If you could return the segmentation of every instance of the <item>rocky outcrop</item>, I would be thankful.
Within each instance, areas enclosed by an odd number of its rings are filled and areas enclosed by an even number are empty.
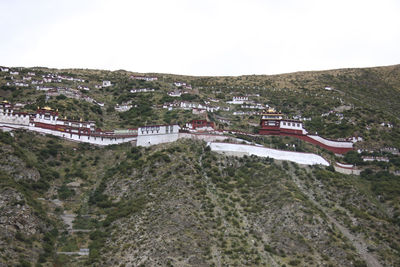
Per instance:
[[[25,197],[14,189],[12,188],[4,188],[0,190],[0,245],[3,257],[0,260],[0,266],[7,264],[3,266],[12,266],[17,262],[27,262],[31,261],[36,262],[42,250],[40,246],[33,246],[33,242],[36,240],[40,241],[41,233],[46,231],[45,223],[36,215],[34,209],[27,205]]]
[[[1,236],[5,236],[9,237],[13,235],[17,232],[19,232],[27,236],[31,236],[39,233],[43,226],[40,219],[36,215],[32,208],[27,205],[24,197],[22,194],[11,188],[5,188],[0,191],[0,226]]]
[[[15,150],[11,146],[7,145],[2,145],[4,146],[0,146],[0,171],[3,171],[7,173],[16,181],[31,181],[35,182],[39,180],[40,176],[39,172],[35,169],[27,167],[25,162],[20,158],[15,155]]]

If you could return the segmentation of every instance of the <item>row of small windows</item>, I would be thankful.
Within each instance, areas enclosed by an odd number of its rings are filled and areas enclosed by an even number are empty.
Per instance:
[[[301,126],[300,123],[287,122],[283,122],[284,127],[285,126],[288,125],[286,126],[291,126],[300,127]]]
[[[0,115],[11,117],[25,117],[29,115],[25,115],[23,114],[24,115],[19,114],[7,113],[2,113],[0,110]]]
[[[155,133],[159,133],[160,129],[160,127],[158,126],[150,126],[148,127],[143,127],[142,129],[142,133],[143,135],[145,131],[147,135],[148,134],[150,133],[148,132],[152,133],[157,132]]]
[[[160,131],[160,126],[149,126],[147,127],[143,127],[142,126],[141,131],[143,135],[146,131],[146,134],[153,133],[159,133]],[[171,126],[164,126],[165,128],[165,132],[168,133],[173,133],[174,131],[173,125],[169,125]]]

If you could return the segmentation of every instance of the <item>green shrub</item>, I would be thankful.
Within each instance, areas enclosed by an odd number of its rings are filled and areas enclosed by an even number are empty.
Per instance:
[[[58,189],[58,197],[62,200],[68,199],[69,198],[75,195],[75,191],[74,190],[69,188],[64,184]]]
[[[294,260],[289,261],[289,265],[293,266],[297,266],[302,262],[300,260],[296,259]]]
[[[55,97],[57,98],[55,99],[59,100],[63,100],[67,98],[65,95],[62,94]]]
[[[13,142],[13,137],[9,134],[11,133],[7,132],[0,131],[0,141],[6,144],[12,144]]]

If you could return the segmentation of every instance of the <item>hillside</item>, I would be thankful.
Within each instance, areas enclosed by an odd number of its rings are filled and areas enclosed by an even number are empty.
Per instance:
[[[237,158],[224,156],[209,151],[203,143],[188,140],[150,148],[131,148],[125,145],[101,148],[82,145],[22,132],[11,137],[6,133],[2,134],[2,222],[2,262],[25,264],[33,259],[45,267],[52,262],[62,265],[77,266],[84,264],[99,266],[160,265],[186,266],[255,265],[288,266],[331,264],[335,266],[364,266],[365,256],[362,251],[367,249],[374,259],[388,266],[397,266],[400,261],[398,254],[399,244],[399,209],[400,182],[393,176],[364,176],[360,178],[343,175],[316,167],[312,168],[254,157]],[[90,247],[90,257],[57,255],[56,252],[73,251]],[[72,229],[89,229],[70,231],[61,218],[63,214],[76,214]],[[357,239],[362,241],[362,249],[357,249]],[[349,239],[346,230],[355,240]]]
[[[218,128],[257,133],[260,110],[246,107],[252,105],[272,106],[289,116],[303,120],[309,132],[316,132],[327,138],[363,137],[354,146],[364,152],[351,151],[342,157],[290,137],[269,136],[263,137],[237,136],[269,147],[316,153],[327,159],[356,164],[362,171],[360,176],[346,175],[335,172],[332,167],[304,166],[289,162],[257,157],[233,157],[213,152],[202,141],[188,140],[143,148],[125,144],[102,147],[68,141],[55,137],[24,131],[0,132],[0,266],[293,266],[400,266],[400,179],[400,157],[396,151],[400,146],[399,114],[400,92],[400,65],[386,67],[306,72],[267,76],[211,77],[194,77],[155,73],[141,74],[124,71],[82,70],[77,69],[61,70],[42,68],[2,68],[0,75],[0,99],[20,104],[20,111],[35,111],[37,107],[50,106],[69,118],[95,121],[97,126],[107,130],[132,128],[145,125],[177,123],[183,125],[191,119],[207,119],[216,123]],[[176,102],[196,103],[216,110],[205,112],[181,108]],[[233,96],[247,96],[251,102],[244,105],[229,104]],[[364,162],[362,156],[384,158],[388,160]],[[128,111],[118,111],[118,106],[132,106]],[[158,77],[148,82],[139,77]],[[67,255],[79,251],[82,255]],[[171,92],[182,93],[171,97]],[[102,81],[111,81],[110,87]],[[134,92],[129,90],[150,89]]]

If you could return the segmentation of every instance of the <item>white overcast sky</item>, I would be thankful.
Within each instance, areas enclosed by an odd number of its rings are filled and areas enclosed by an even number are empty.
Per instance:
[[[125,0],[98,0],[0,0],[0,65],[29,67],[38,66],[61,68],[90,68],[114,70],[122,69],[139,72],[157,72],[196,75],[272,74],[308,70],[317,70],[348,67],[361,67],[400,64],[400,0],[394,0],[246,0]]]

